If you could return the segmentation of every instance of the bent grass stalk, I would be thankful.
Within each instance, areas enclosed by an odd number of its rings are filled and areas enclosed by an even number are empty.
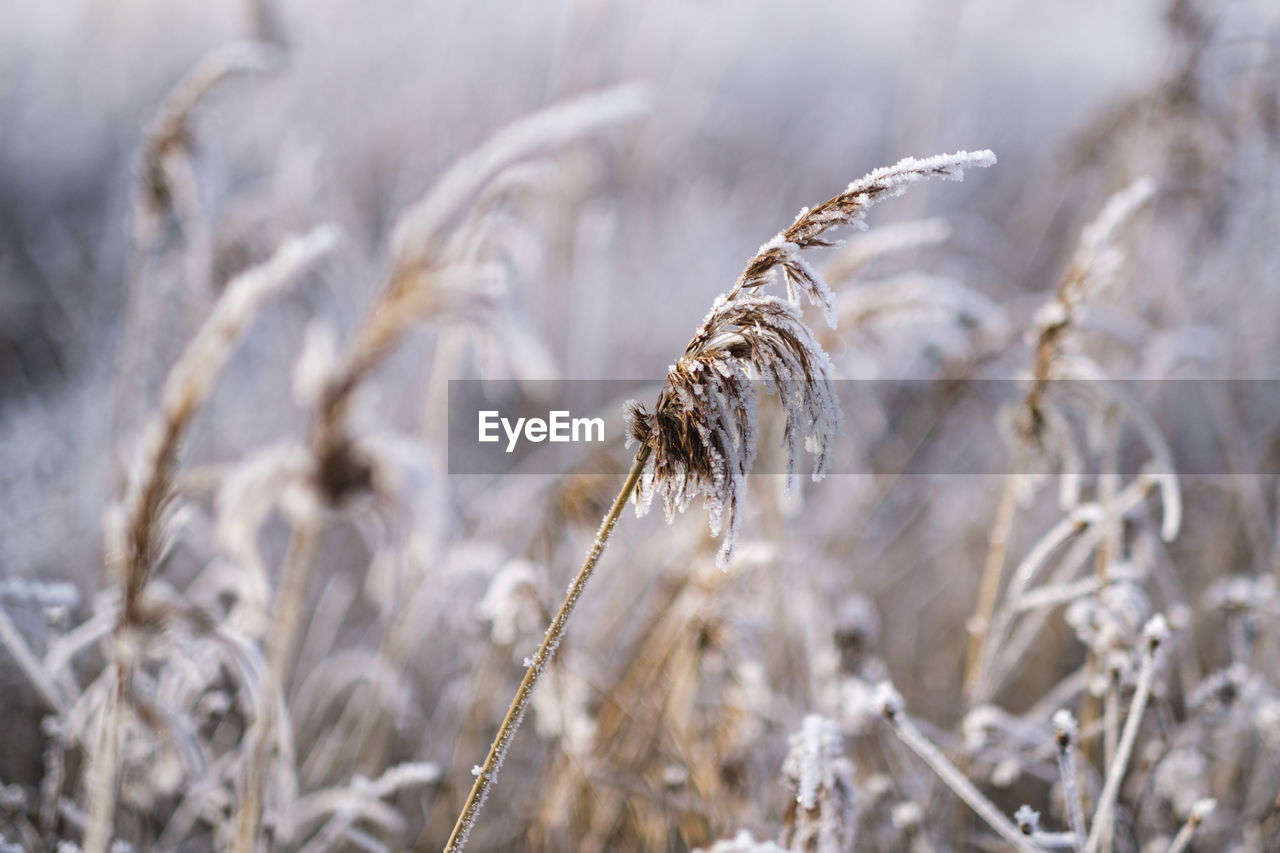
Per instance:
[[[1087,845],[1087,833],[1081,796],[1077,780],[1077,768],[1075,754],[1075,749],[1078,732],[1077,724],[1073,716],[1066,709],[1055,713],[1053,720],[1055,727],[1055,740],[1057,747],[1057,758],[1067,812],[1076,850],[1083,851]]]
[[[978,600],[970,622],[970,638],[967,654],[964,687],[967,698],[971,702],[983,674],[986,641],[993,618],[1005,565],[1009,541],[1017,508],[1018,474],[1010,473],[1005,476],[994,524],[988,535],[988,551],[980,584]]]
[[[282,583],[267,640],[268,668],[268,689],[263,691],[257,719],[249,735],[251,745],[246,770],[245,785],[236,820],[235,853],[252,853],[262,814],[264,790],[267,776],[270,742],[278,727],[289,668],[292,661],[302,603],[321,532],[319,523],[314,514],[308,518],[300,519],[293,529],[282,572]]]
[[[1096,810],[1086,848],[1086,853],[1096,853],[1109,833],[1116,799],[1120,785],[1125,775],[1153,684],[1158,652],[1168,635],[1168,628],[1163,616],[1158,615],[1149,620],[1144,631],[1145,647],[1141,668],[1122,735],[1115,754],[1111,761],[1103,789],[1099,796]]]
[[[914,723],[906,713],[901,695],[886,681],[877,688],[877,700],[883,717],[903,743],[933,770],[944,783],[1000,836],[1007,842],[1022,853],[1038,853],[1042,850],[1011,821],[985,796],[976,787]]]
[[[529,661],[526,672],[495,737],[483,764],[478,768],[473,785],[444,849],[448,853],[462,849],[501,766],[511,740],[523,717],[537,682],[561,641],[570,617],[606,547],[624,508],[634,492],[650,453],[650,445],[642,445],[637,454],[625,482],[605,517],[580,569],[568,588],[565,599],[556,613],[538,649]]]

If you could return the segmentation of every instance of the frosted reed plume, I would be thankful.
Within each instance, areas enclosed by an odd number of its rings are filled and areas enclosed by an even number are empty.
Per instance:
[[[464,847],[538,681],[560,643],[571,615],[612,534],[624,506],[635,494],[637,511],[643,514],[656,493],[662,493],[669,517],[702,492],[714,530],[727,529],[717,560],[725,568],[732,558],[738,506],[755,453],[755,398],[750,379],[761,379],[780,396],[787,419],[785,439],[793,472],[803,443],[816,451],[815,478],[825,473],[827,444],[839,430],[840,415],[831,384],[831,363],[801,319],[798,304],[801,294],[822,309],[829,323],[835,322],[835,296],[800,251],[832,245],[823,235],[842,224],[861,228],[867,209],[875,202],[902,194],[910,185],[935,176],[961,181],[965,168],[993,166],[996,157],[989,151],[937,156],[923,160],[907,158],[893,166],[877,169],[815,208],[802,210],[791,226],[758,249],[729,293],[719,296],[675,367],[653,413],[636,404],[629,405],[629,435],[639,446],[632,467],[536,653],[527,662],[526,672],[483,762],[473,769],[475,781],[444,849],[456,852]],[[776,280],[778,268],[783,271],[789,302],[760,291]]]
[[[153,570],[160,547],[161,512],[167,499],[181,441],[190,422],[231,353],[235,341],[263,304],[336,247],[339,233],[333,226],[323,226],[304,236],[287,240],[271,260],[242,274],[229,283],[210,316],[170,372],[162,391],[160,411],[144,433],[140,465],[123,503],[123,520],[126,533],[123,557],[124,598],[122,620],[127,623],[137,620],[141,592]]]
[[[912,157],[873,171],[821,205],[801,211],[792,225],[761,246],[730,291],[717,299],[685,351],[667,375],[667,385],[652,412],[637,403],[629,407],[629,435],[634,442],[651,450],[635,497],[637,514],[645,513],[656,495],[660,495],[669,520],[702,494],[713,535],[724,535],[716,560],[724,568],[730,565],[740,521],[739,508],[756,451],[757,403],[753,382],[762,380],[771,393],[777,394],[785,416],[784,441],[787,449],[789,478],[794,478],[802,447],[814,453],[813,479],[818,480],[828,471],[828,445],[841,429],[841,415],[833,389],[831,362],[799,315],[801,296],[821,309],[829,325],[836,325],[836,297],[815,267],[802,254],[802,250],[833,245],[824,236],[839,225],[865,229],[865,213],[875,202],[900,195],[913,184],[934,176],[962,181],[965,168],[993,166],[996,157],[989,151],[961,152],[918,160]],[[762,289],[776,280],[780,269],[786,285],[786,301]]]

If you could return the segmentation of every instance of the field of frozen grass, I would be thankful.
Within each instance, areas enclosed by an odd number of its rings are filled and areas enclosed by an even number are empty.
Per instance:
[[[705,0],[419,3],[14,0],[0,27],[0,851],[710,850],[1274,852],[1280,842],[1280,396],[1280,142],[1280,14],[1263,0],[838,3]],[[652,381],[652,393],[611,415],[628,425],[555,474],[449,474],[449,379],[488,379],[523,388],[555,378]],[[960,459],[982,440],[1001,448],[995,472],[908,474],[888,462],[927,440],[932,459]],[[898,408],[846,380],[927,380],[935,396]],[[978,380],[1013,390],[1001,407],[951,414]]]

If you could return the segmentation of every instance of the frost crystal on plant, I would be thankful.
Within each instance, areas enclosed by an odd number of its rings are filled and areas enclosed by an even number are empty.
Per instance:
[[[852,765],[842,752],[842,735],[834,722],[817,715],[809,715],[804,720],[801,730],[790,738],[790,749],[782,768],[786,786],[795,796],[789,808],[782,843],[790,850],[814,850],[820,853],[834,853],[852,848],[854,838],[853,811],[854,794]]]

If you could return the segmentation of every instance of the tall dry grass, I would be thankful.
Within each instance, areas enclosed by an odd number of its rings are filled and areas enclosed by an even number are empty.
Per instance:
[[[56,168],[8,168],[0,189],[0,285],[39,279],[47,324],[1,323],[0,584],[0,850],[223,850],[868,850],[1268,851],[1280,844],[1280,696],[1275,403],[1262,380],[1274,374],[1275,32],[1266,4],[1163,3],[1146,31],[1115,10],[1071,10],[946,9],[725,9],[661,0],[662,27],[641,4],[565,4],[556,16],[509,6],[411,12],[372,54],[324,36],[375,31],[332,5],[251,4],[203,25],[225,48],[152,53],[153,87],[122,74],[139,112],[110,114],[116,95],[80,105],[85,141],[43,146],[27,115],[71,115],[41,69],[39,51],[4,52],[0,108],[21,131],[0,137],[0,155],[48,165],[81,150],[111,204],[42,197]],[[627,433],[554,476],[450,476],[443,415],[449,379],[478,377],[522,385],[556,376],[656,378],[654,394],[626,409]],[[992,161],[986,153],[904,161],[870,173],[754,249],[789,211],[855,164],[962,143],[999,145],[1002,164],[963,186],[904,188]],[[914,476],[890,464],[929,447],[952,459],[991,436],[1005,451],[995,476]],[[925,409],[906,409],[848,379],[931,380]],[[1008,408],[955,413],[971,379],[1016,387]],[[1094,56],[1062,74],[1049,32]],[[159,25],[182,13],[141,6],[118,19]],[[874,229],[830,245],[879,201]],[[1133,394],[1193,378],[1196,396]],[[478,79],[502,80],[484,105],[471,94]],[[44,316],[0,288],[6,312]],[[35,369],[52,340],[67,363]],[[719,282],[730,285],[684,344]],[[820,484],[798,477],[806,453]]]

